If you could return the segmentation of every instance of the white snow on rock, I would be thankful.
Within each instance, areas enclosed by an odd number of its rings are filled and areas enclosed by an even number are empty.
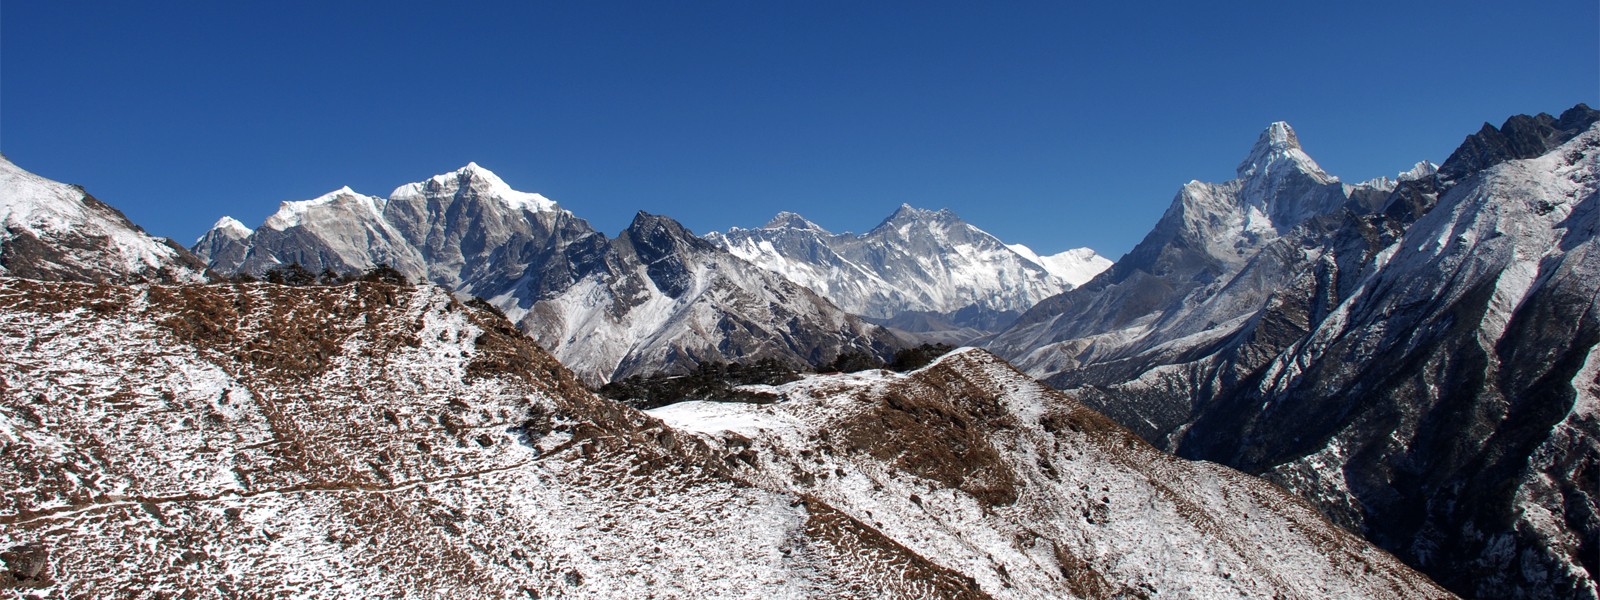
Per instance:
[[[649,415],[661,419],[673,428],[698,433],[709,433],[732,432],[750,436],[759,435],[766,431],[793,428],[793,423],[771,414],[755,404],[705,401],[685,401],[646,411]]]
[[[11,367],[0,371],[0,434],[10,458],[0,462],[0,548],[46,561],[21,583],[42,596],[102,597],[134,592],[215,597],[254,595],[370,597],[793,598],[1054,597],[1135,593],[1385,597],[1395,594],[1441,595],[1426,580],[1322,520],[1272,486],[1214,466],[1189,464],[1155,452],[1108,423],[983,353],[967,349],[910,375],[883,372],[815,377],[773,389],[789,400],[761,407],[692,404],[656,410],[665,422],[591,395],[546,354],[487,311],[466,308],[437,287],[398,288],[368,284],[303,289],[263,284],[134,288],[39,282],[0,278],[0,350]],[[958,441],[966,447],[924,446],[921,441]]]
[[[1305,597],[1390,597],[1396,594],[1448,595],[1416,575],[1394,576],[1397,561],[1323,520],[1313,509],[1270,484],[1214,465],[1183,461],[1160,453],[1065,396],[1030,379],[983,350],[961,349],[916,372],[816,376],[773,388],[783,399],[764,405],[688,402],[649,411],[670,425],[702,436],[712,444],[750,448],[759,482],[824,502],[867,523],[919,554],[974,578],[985,593],[997,598],[1114,596],[1135,590],[1188,597],[1270,597],[1276,594]]]
[[[1035,375],[1046,379],[1087,363],[1154,353],[1172,341],[1199,336],[1213,339],[1224,332],[1219,327],[1255,313],[1285,282],[1269,267],[1298,251],[1279,243],[1304,223],[1339,211],[1363,185],[1346,185],[1322,170],[1301,147],[1296,133],[1284,122],[1269,124],[1237,169],[1238,178],[1223,183],[1190,182],[1184,185],[1153,230],[1123,260],[1133,262],[1118,268],[1118,280],[1087,288],[1070,290],[1033,308],[1012,327],[987,342],[987,346]]]
[[[0,273],[13,273],[31,277],[122,282],[143,281],[197,282],[206,280],[201,266],[183,263],[181,250],[145,233],[113,208],[90,197],[79,187],[53,181],[28,172],[0,155],[0,223],[4,229],[0,235],[10,241],[14,252],[28,252],[29,256],[12,255],[0,257]]]
[[[253,230],[231,216],[223,216],[207,231],[214,231],[221,232],[235,239],[243,239],[249,236]]]
[[[413,281],[431,281],[463,296],[485,297],[587,381],[598,384],[620,376],[689,369],[700,362],[776,358],[795,364],[830,360],[840,352],[856,350],[881,355],[899,343],[889,332],[845,314],[802,288],[717,249],[673,223],[664,237],[633,241],[641,232],[628,231],[611,240],[542,195],[515,191],[492,172],[475,164],[397,188],[388,199],[359,195],[346,188],[313,200],[288,203],[262,227],[241,239],[230,226],[205,235],[194,250],[221,273],[259,275],[294,262],[314,272],[357,273],[385,263]],[[669,220],[651,216],[641,221],[646,225]]]
[[[359,194],[347,186],[310,200],[282,202],[278,211],[265,220],[264,227],[280,231],[302,225],[308,214],[319,209],[327,209],[362,212],[371,217],[379,217],[382,212],[383,199],[376,197]]]
[[[411,183],[398,187],[390,194],[390,198],[420,198],[432,195],[454,195],[468,187],[481,196],[498,199],[512,209],[533,212],[543,212],[557,210],[557,203],[539,194],[518,191],[512,188],[493,172],[470,161],[466,166],[452,173],[437,175],[424,182]]]
[[[909,311],[952,313],[971,306],[991,311],[1023,311],[1044,298],[1084,282],[1111,263],[1088,249],[1071,250],[1051,257],[1041,257],[1024,246],[1006,244],[946,210],[934,211],[904,205],[867,234],[833,234],[791,212],[781,212],[764,227],[756,229],[735,229],[705,236],[734,254],[817,292],[847,311],[876,318],[891,318]]]
[[[1022,244],[1012,244],[1007,247],[1033,262],[1043,267],[1054,276],[1076,287],[1086,283],[1111,266],[1113,261],[1097,254],[1093,249],[1085,247],[1067,250],[1053,255],[1043,256],[1039,255],[1030,248]]]

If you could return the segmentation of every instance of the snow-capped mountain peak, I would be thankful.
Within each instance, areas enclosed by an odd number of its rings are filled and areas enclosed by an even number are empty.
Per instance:
[[[796,213],[787,211],[782,211],[773,217],[762,229],[789,229],[808,230],[826,233],[825,229]]]
[[[556,210],[558,205],[541,194],[517,191],[493,172],[472,161],[465,166],[452,172],[434,176],[425,181],[407,184],[397,188],[391,193],[390,198],[421,198],[430,195],[457,196],[469,190],[479,196],[497,198],[504,202],[511,208],[535,213]]]
[[[1025,248],[1009,247],[992,235],[968,223],[948,209],[930,210],[903,204],[867,234],[832,234],[793,213],[781,213],[760,229],[734,229],[705,238],[742,258],[821,294],[849,312],[875,318],[906,331],[943,336],[940,340],[960,344],[1000,327],[1034,303],[1088,279],[1111,264],[1092,252],[1042,257]]]
[[[223,216],[208,230],[208,234],[215,232],[233,239],[243,239],[248,237],[254,231],[236,219],[230,216]],[[201,239],[205,239],[203,235]]]
[[[1593,501],[1586,475],[1595,465],[1596,323],[1600,258],[1597,182],[1600,114],[1581,105],[1557,117],[1521,116],[1468,137],[1440,168],[1424,162],[1386,182],[1389,192],[1323,183],[1309,172],[1275,168],[1296,151],[1287,129],[1269,128],[1241,173],[1250,179],[1186,186],[1160,224],[1106,276],[1038,305],[989,343],[1053,386],[1071,391],[1153,441],[1190,458],[1210,460],[1268,476],[1316,504],[1334,521],[1364,532],[1467,597],[1597,598],[1592,561],[1583,563],[1583,540],[1596,539]]]
[[[1410,169],[1399,173],[1394,177],[1382,176],[1361,183],[1354,187],[1364,187],[1387,194],[1393,192],[1400,184],[1422,180],[1437,174],[1438,167],[1430,161],[1425,160],[1417,163]]]
[[[1415,164],[1413,168],[1405,172],[1398,174],[1397,180],[1401,182],[1420,180],[1435,175],[1438,171],[1438,166],[1430,161],[1424,160]]]
[[[1325,183],[1337,181],[1335,177],[1327,174],[1302,148],[1295,132],[1286,122],[1280,121],[1271,124],[1260,135],[1247,158],[1237,167],[1236,172],[1240,180],[1248,180],[1270,176],[1287,169],[1311,175]]]
[[[896,210],[877,227],[880,229],[886,227],[895,226],[915,222],[943,221],[958,220],[955,214],[947,209],[934,210],[914,207],[907,203],[902,203]]]
[[[301,224],[309,213],[323,207],[342,209],[350,211],[367,213],[374,217],[381,215],[385,200],[374,196],[366,196],[358,193],[347,185],[339,189],[310,200],[292,201],[282,202],[278,211],[264,222],[263,227],[281,231]]]
[[[197,242],[196,249],[219,273],[260,275],[281,265],[298,264],[314,272],[350,273],[386,264],[415,281],[429,281],[461,295],[486,298],[592,383],[668,369],[687,370],[706,360],[773,358],[796,364],[831,360],[842,352],[865,351],[885,357],[902,343],[887,331],[850,316],[810,292],[732,256],[668,218],[641,212],[618,239],[608,239],[580,218],[539,195],[514,191],[493,173],[476,164],[400,187],[387,200],[357,195],[347,188],[314,200],[288,203],[262,227],[242,238],[233,237],[243,228],[216,229]]]
[[[12,214],[24,212],[76,212],[77,205],[72,201],[82,196],[82,191],[73,186],[49,180],[22,169],[0,154],[0,183],[4,184],[4,193],[0,198],[0,218],[7,218]]]
[[[230,216],[222,216],[212,227],[212,229],[220,229],[232,231],[246,235],[254,231],[238,220]]]

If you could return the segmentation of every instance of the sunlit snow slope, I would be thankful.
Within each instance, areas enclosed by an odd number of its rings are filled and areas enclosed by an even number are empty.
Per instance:
[[[437,288],[363,283],[311,289],[256,284],[120,287],[0,279],[0,440],[8,460],[0,462],[0,585],[15,593],[62,597],[108,597],[137,594],[208,598],[250,596],[573,598],[667,597],[958,598],[1124,595],[1350,597],[1445,597],[1445,593],[1383,553],[1334,527],[1275,487],[1220,467],[1176,460],[981,352],[969,351],[908,376],[817,377],[779,390],[790,400],[763,408],[733,407],[738,435],[687,408],[667,417],[683,430],[585,392],[573,376],[496,314],[462,305]]]
[[[0,155],[0,274],[32,278],[121,283],[144,282],[200,282],[206,279],[204,264],[168,239],[152,237],[129,221],[122,213],[87,194],[82,188],[45,179],[22,169]]]
[[[1023,245],[1007,245],[947,210],[933,211],[904,205],[867,234],[832,234],[795,213],[782,212],[763,227],[708,234],[707,238],[742,258],[816,291],[847,311],[914,333],[929,334],[944,341],[965,341],[999,330],[1040,300],[1087,281],[1111,264],[1086,247],[1043,258]]]
[[[704,361],[751,361],[771,357],[797,366],[826,363],[846,351],[885,356],[903,344],[888,331],[842,312],[821,297],[713,247],[666,217],[642,214],[617,238],[609,239],[580,218],[541,195],[516,191],[488,169],[472,163],[461,169],[397,188],[386,198],[362,195],[346,187],[312,200],[287,202],[254,231],[226,217],[194,247],[219,273],[256,275],[288,264],[343,273],[387,264],[416,281],[431,281],[465,296],[479,296],[491,301],[588,382],[597,384],[631,375],[687,371]]]
[[[1189,183],[1146,239],[1101,278],[1041,303],[989,346],[1167,450],[1267,476],[1315,503],[1330,519],[1364,535],[1462,595],[1485,598],[1600,598],[1600,520],[1594,475],[1600,468],[1600,383],[1594,367],[1600,343],[1600,220],[1595,191],[1600,177],[1600,113],[1581,104],[1557,116],[1517,116],[1471,135],[1437,170],[1424,163],[1392,180],[1340,185],[1311,162],[1288,127],[1275,124],[1264,133],[1234,181],[1219,184]]]

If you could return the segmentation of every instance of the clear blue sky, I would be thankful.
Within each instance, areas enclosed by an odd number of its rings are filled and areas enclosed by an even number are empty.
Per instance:
[[[1049,253],[1087,244],[1114,258],[1139,241],[1187,180],[1225,181],[1267,123],[1287,119],[1323,168],[1350,182],[1395,173],[1422,159],[1441,161],[1471,131],[1516,113],[1557,112],[1579,102],[1600,105],[1600,18],[1595,0],[1492,2],[1113,2],[1087,8],[1071,2],[462,2],[108,2],[4,0],[0,7],[0,150],[25,169],[86,187],[151,231],[189,244],[223,213],[256,226],[283,200],[311,198],[344,185],[381,197],[397,186],[478,161],[519,189],[543,193],[613,235],[640,209],[676,217],[697,232],[763,224],[777,210],[794,210],[835,231],[869,229],[902,203],[952,210],[1003,239]]]

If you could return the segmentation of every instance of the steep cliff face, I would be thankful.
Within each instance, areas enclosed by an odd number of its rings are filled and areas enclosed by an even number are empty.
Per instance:
[[[0,155],[0,269],[0,274],[36,279],[118,283],[150,282],[177,283],[206,281],[206,265],[172,241],[151,236],[132,223],[119,211],[87,194],[82,188],[49,180],[27,172]]]
[[[1600,520],[1593,475],[1600,466],[1600,385],[1590,364],[1600,344],[1600,241],[1600,197],[1600,129],[1591,129],[1539,158],[1507,161],[1466,177],[1443,194],[1437,205],[1380,255],[1372,273],[1328,314],[1224,402],[1202,414],[1181,439],[1180,452],[1264,473],[1335,508],[1336,514],[1458,590],[1482,597],[1595,597]]]
[[[1501,129],[1471,136],[1446,164],[1486,165],[1475,171],[1417,168],[1394,181],[1364,186],[1389,192],[1381,203],[1364,191],[1343,205],[1300,221],[1229,266],[1219,247],[1253,247],[1233,226],[1185,242],[1188,228],[1166,235],[1174,215],[1189,214],[1192,183],[1146,242],[1162,240],[1154,260],[1124,258],[1108,277],[1048,301],[996,341],[1034,371],[1168,450],[1266,475],[1316,503],[1326,513],[1467,596],[1595,598],[1599,528],[1592,478],[1600,446],[1594,411],[1596,387],[1587,365],[1598,338],[1590,316],[1597,298],[1595,252],[1596,132],[1552,124],[1595,123],[1597,114],[1580,105],[1560,117],[1514,117]],[[1130,304],[1136,298],[1183,299]]]
[[[981,353],[969,350],[908,376],[820,376],[781,389],[787,400],[767,407],[721,406],[754,427],[731,432],[707,424],[703,405],[680,406],[665,422],[591,395],[561,366],[494,312],[462,305],[439,288],[371,284],[302,288],[262,284],[120,287],[0,279],[0,443],[7,460],[0,462],[0,587],[21,595],[91,597],[140,592],[199,597],[258,595],[374,597],[692,597],[961,598],[1235,593],[1300,596],[1447,597],[1426,579],[1332,525],[1276,488],[1233,471],[1161,455],[1115,425]]]

